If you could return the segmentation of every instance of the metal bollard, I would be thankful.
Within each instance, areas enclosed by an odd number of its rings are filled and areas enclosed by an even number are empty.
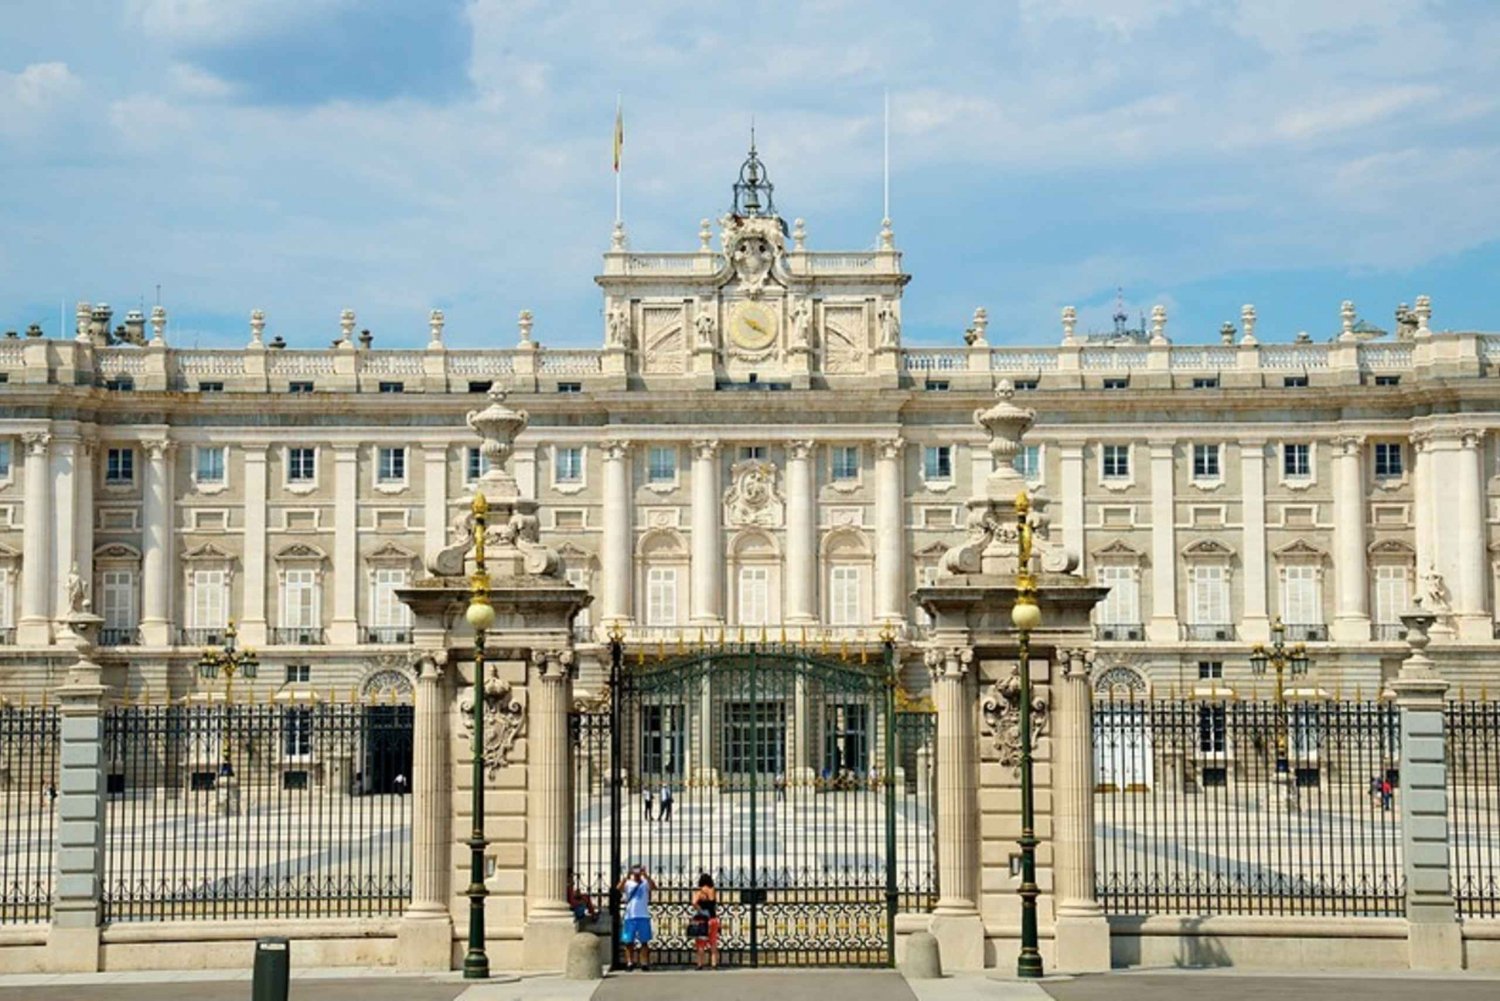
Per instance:
[[[266,937],[257,939],[254,960],[251,1001],[287,1001],[289,992],[290,956],[288,939],[281,937]]]

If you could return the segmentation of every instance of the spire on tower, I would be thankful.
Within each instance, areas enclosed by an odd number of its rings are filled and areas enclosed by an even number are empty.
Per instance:
[[[764,165],[757,153],[754,124],[752,120],[749,152],[741,167],[738,180],[733,186],[733,215],[748,217],[766,216],[777,217],[773,199],[774,185],[770,182]]]

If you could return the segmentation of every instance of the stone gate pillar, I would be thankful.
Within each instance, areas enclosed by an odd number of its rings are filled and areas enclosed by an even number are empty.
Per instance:
[[[573,792],[571,783],[569,717],[572,701],[575,658],[572,649],[535,649],[531,656],[531,675],[529,679],[527,825],[528,839],[526,892],[525,963],[528,969],[555,969],[566,952],[575,928],[566,902],[573,841]]]
[[[1093,708],[1090,675],[1092,650],[1074,649],[1060,652],[1058,659],[1061,677],[1054,687],[1056,701],[1053,722],[1054,793],[1055,966],[1060,973],[1107,972],[1111,964],[1109,927],[1096,897],[1095,819],[1094,815]]]
[[[420,645],[413,659],[417,674],[414,714],[412,787],[412,850],[413,872],[412,897],[398,931],[398,967],[409,970],[448,970],[452,960],[453,925],[450,910],[450,874],[452,867],[452,793],[449,757],[449,702],[452,690],[446,682],[447,648],[430,649]],[[417,640],[431,639],[419,628]]]
[[[978,908],[979,893],[977,751],[975,723],[974,651],[966,645],[943,643],[948,638],[939,633],[938,644],[926,651],[925,659],[931,675],[937,715],[936,752],[936,804],[938,883],[939,896],[930,930],[938,938],[944,967],[953,970],[975,970],[984,968],[984,931]]]

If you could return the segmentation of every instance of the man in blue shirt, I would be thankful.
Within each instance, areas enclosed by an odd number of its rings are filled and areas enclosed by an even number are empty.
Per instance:
[[[650,915],[650,893],[656,889],[656,884],[643,865],[634,864],[619,885],[624,912],[621,933],[621,941],[625,948],[627,969],[635,970],[638,960],[641,971],[649,971],[649,944],[653,936]]]

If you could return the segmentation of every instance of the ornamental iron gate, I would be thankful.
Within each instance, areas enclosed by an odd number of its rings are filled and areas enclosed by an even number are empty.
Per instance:
[[[899,708],[893,648],[886,644],[883,657],[836,658],[789,646],[750,644],[672,655],[642,653],[628,658],[618,643],[614,644],[608,702],[575,713],[574,734],[579,816],[575,860],[579,888],[595,897],[620,928],[619,881],[632,864],[644,865],[658,884],[652,899],[652,964],[683,965],[693,959],[693,941],[685,934],[700,873],[710,874],[718,889],[723,966],[890,965],[897,910],[929,910],[937,897],[932,862],[932,715]]]

